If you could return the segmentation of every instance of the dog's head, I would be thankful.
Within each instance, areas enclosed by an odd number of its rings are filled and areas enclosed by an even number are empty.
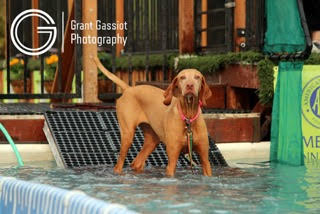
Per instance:
[[[181,96],[185,98],[187,102],[191,102],[194,100],[192,99],[197,99],[201,101],[204,106],[206,105],[206,100],[212,95],[211,91],[206,82],[204,77],[203,76],[198,70],[194,69],[184,69],[174,78],[172,82],[166,90],[164,94],[165,99],[163,103],[166,105],[170,105],[173,96],[177,97]]]

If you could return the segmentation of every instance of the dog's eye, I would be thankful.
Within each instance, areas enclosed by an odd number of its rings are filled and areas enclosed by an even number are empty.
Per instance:
[[[199,74],[198,76],[197,74],[194,78],[197,80],[201,79],[200,78]]]
[[[185,76],[181,76],[180,79],[183,80],[187,78]]]

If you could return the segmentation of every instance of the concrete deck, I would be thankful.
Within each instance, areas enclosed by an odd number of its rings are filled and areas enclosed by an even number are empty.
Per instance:
[[[249,163],[254,162],[257,160],[261,161],[265,161],[269,160],[269,152],[270,142],[261,142],[259,143],[222,143],[217,145],[230,166],[238,166],[236,162],[242,160]],[[52,161],[55,159],[50,149],[49,144],[16,144],[17,148],[19,151],[26,166],[31,162]],[[13,151],[9,144],[0,144],[0,164],[2,165],[6,164],[13,165],[17,163],[17,161]]]

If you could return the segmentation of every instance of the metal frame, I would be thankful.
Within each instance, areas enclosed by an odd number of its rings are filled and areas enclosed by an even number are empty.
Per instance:
[[[44,54],[39,57],[40,61],[40,65],[41,93],[27,93],[27,72],[28,74],[27,63],[30,57],[23,54],[20,54],[24,60],[24,93],[20,94],[12,94],[10,87],[11,80],[10,71],[10,62],[11,52],[13,48],[11,44],[10,33],[11,22],[14,20],[11,16],[11,0],[6,0],[6,41],[7,39],[6,48],[6,53],[7,57],[6,61],[7,71],[7,94],[0,94],[0,99],[37,99],[41,98],[48,99],[60,99],[81,98],[81,63],[82,49],[81,45],[75,45],[75,73],[76,89],[76,93],[66,93],[62,92],[62,71],[61,56],[62,34],[61,26],[62,20],[61,14],[62,8],[62,0],[58,0],[56,3],[57,5],[57,9],[56,13],[57,17],[57,39],[56,43],[58,52],[59,59],[57,72],[58,72],[58,93],[44,93]],[[75,19],[79,21],[82,17],[82,11],[81,0],[75,0]],[[39,0],[39,8],[43,7],[44,0]],[[23,27],[24,32],[28,32],[27,26],[25,24]],[[23,34],[23,42],[26,42],[26,34]],[[24,0],[22,4],[24,8],[27,8]],[[43,39],[40,33],[39,40],[41,44],[42,39]],[[41,24],[41,18],[40,21],[40,26]]]
[[[233,43],[234,13],[234,8],[232,7],[217,8],[213,9],[209,9],[206,11],[202,11],[201,4],[202,4],[202,0],[198,0],[196,1],[195,2],[195,37],[195,42],[196,52],[217,52],[217,53],[233,51],[234,47]],[[206,46],[201,46],[201,34],[203,31],[207,31],[210,29],[225,29],[224,37],[225,39],[224,43],[218,45]],[[224,12],[223,11],[225,12],[225,25],[215,26],[208,26],[204,30],[201,26],[201,21],[203,13],[204,14],[212,14],[220,12]],[[234,2],[233,0],[226,0],[224,5],[227,5]],[[208,37],[207,40],[211,39],[213,39]]]
[[[129,65],[129,81],[131,86],[132,80],[132,55],[144,54],[146,58],[146,64],[145,69],[147,73],[147,80],[150,81],[149,76],[150,69],[149,66],[149,56],[152,54],[163,54],[163,60],[162,69],[164,73],[164,80],[168,80],[168,60],[167,53],[178,53],[178,14],[173,11],[178,9],[178,0],[144,0],[140,1],[136,0],[124,0],[126,19],[129,27],[127,32],[125,32],[128,38],[128,44],[123,55],[128,55]],[[153,23],[157,23],[158,28],[149,28]],[[151,72],[151,81],[155,78]],[[170,23],[168,18],[170,15]],[[143,35],[139,34],[143,31]],[[140,41],[141,38],[144,41]],[[176,30],[172,30],[176,28]]]

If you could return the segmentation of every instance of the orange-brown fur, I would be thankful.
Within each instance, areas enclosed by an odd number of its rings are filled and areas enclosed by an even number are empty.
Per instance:
[[[99,60],[95,57],[95,61],[100,70],[109,78],[125,90],[122,95],[117,101],[116,105],[117,113],[121,134],[121,148],[117,163],[114,168],[114,172],[120,174],[128,151],[132,143],[136,127],[140,125],[144,133],[144,144],[140,152],[134,160],[131,165],[134,170],[140,172],[144,170],[145,162],[148,157],[161,141],[166,144],[166,149],[168,157],[168,165],[166,171],[167,176],[173,176],[175,172],[177,161],[181,151],[187,148],[185,123],[181,119],[176,105],[180,103],[182,111],[186,116],[191,118],[197,113],[199,100],[205,105],[207,99],[211,96],[211,92],[204,78],[200,72],[194,69],[187,69],[180,72],[172,82],[166,91],[152,86],[143,85],[131,87],[103,67]],[[208,158],[209,145],[206,124],[201,114],[192,124],[194,150],[199,154],[204,175],[208,176],[212,175],[211,167]],[[188,101],[187,96],[193,97]]]

